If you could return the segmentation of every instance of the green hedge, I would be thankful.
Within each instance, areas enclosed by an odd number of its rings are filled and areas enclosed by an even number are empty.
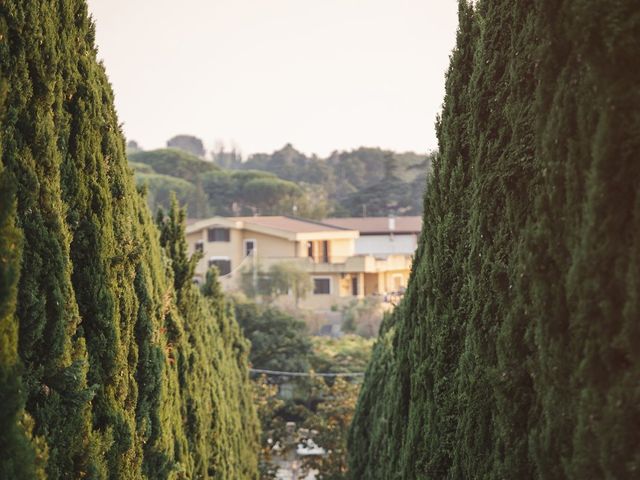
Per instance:
[[[102,66],[95,60],[94,31],[84,0],[3,1],[0,5],[0,99],[2,103],[0,211],[0,398],[3,407],[0,417],[0,478],[131,478],[256,478],[257,425],[248,385],[246,343],[222,298],[205,298],[189,283],[178,283],[180,249],[171,246],[183,242],[184,221],[174,221],[173,237],[161,239],[127,164],[124,142],[113,104],[113,95]]]
[[[640,470],[640,359],[639,286],[640,266],[640,125],[640,69],[630,67],[640,54],[640,14],[635,1],[530,1],[484,0],[460,3],[460,24],[448,74],[442,115],[437,126],[440,147],[424,200],[424,224],[407,294],[400,308],[384,323],[364,385],[350,435],[350,463],[353,478],[390,479],[635,478]]]

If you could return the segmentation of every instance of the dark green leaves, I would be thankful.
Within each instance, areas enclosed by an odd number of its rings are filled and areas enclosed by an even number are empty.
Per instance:
[[[384,325],[363,389],[351,432],[351,465],[354,478],[382,479],[467,478],[634,478],[640,470],[638,421],[640,362],[631,342],[638,338],[638,199],[639,165],[638,122],[640,77],[638,71],[621,66],[620,59],[640,55],[637,33],[640,25],[636,2],[514,2],[487,0],[474,3],[460,2],[460,26],[448,76],[442,116],[437,125],[440,148],[425,197],[423,230],[408,292],[402,305]]]

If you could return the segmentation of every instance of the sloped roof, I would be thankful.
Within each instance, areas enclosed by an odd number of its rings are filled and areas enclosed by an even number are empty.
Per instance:
[[[338,227],[355,230],[359,231],[361,235],[385,234],[392,233],[402,234],[413,233],[420,233],[422,226],[422,216],[399,216],[395,218],[395,229],[390,230],[390,217],[360,217],[330,218],[324,219],[323,223]]]
[[[252,216],[250,217],[216,217],[200,220],[187,226],[186,230],[188,234],[217,225],[229,228],[244,229],[255,231],[286,238],[292,240],[302,240],[338,238],[356,238],[360,235],[356,230],[306,219],[286,216]]]
[[[294,217],[282,216],[253,216],[251,217],[233,217],[234,220],[243,222],[246,224],[252,224],[297,233],[307,233],[333,231],[351,230],[348,228]]]

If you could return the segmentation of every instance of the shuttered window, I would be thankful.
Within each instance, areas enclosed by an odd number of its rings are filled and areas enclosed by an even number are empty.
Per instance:
[[[330,294],[330,289],[331,283],[329,278],[314,278],[314,294],[317,295],[326,294]]]
[[[230,230],[227,228],[221,228],[215,227],[217,228],[208,228],[208,242],[230,242]]]

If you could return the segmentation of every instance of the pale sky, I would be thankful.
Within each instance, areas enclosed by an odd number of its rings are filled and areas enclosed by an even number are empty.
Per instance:
[[[184,133],[199,136],[210,150],[218,140],[237,144],[244,153],[271,152],[290,142],[301,151],[325,156],[332,151],[368,146],[423,152],[437,148],[433,122],[441,107],[444,91],[444,76],[455,40],[458,0],[87,0],[96,24],[99,57],[103,60],[115,92],[118,113],[128,139],[135,139],[144,149],[161,148],[172,135]]]

